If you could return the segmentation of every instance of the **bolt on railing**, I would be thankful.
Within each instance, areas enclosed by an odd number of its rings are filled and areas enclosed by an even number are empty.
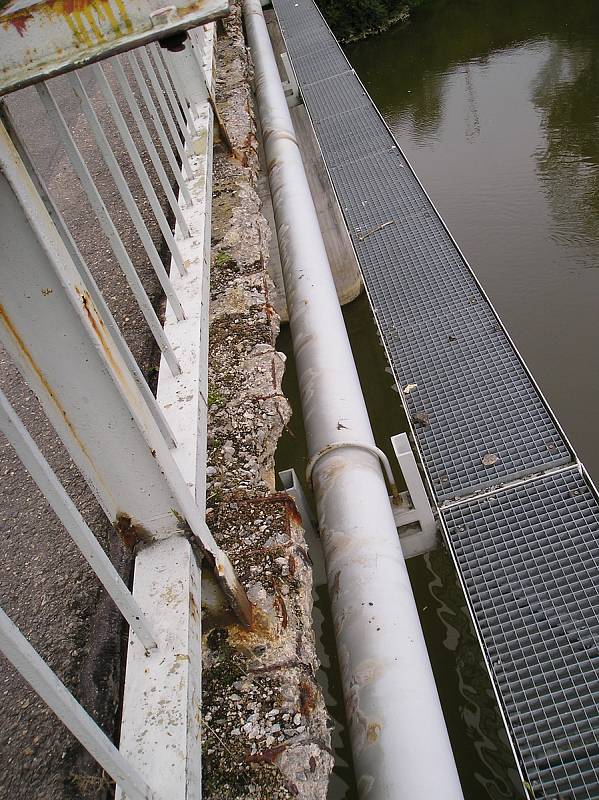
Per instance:
[[[53,91],[46,83],[37,83],[37,93],[151,333],[162,354],[157,397],[153,395],[6,108],[0,113],[0,236],[5,260],[0,275],[0,340],[40,402],[49,419],[116,530],[138,543],[133,593],[129,591],[5,396],[0,391],[0,428],[131,627],[130,632],[120,753],[0,609],[0,648],[129,798],[182,798],[201,793],[200,714],[201,675],[200,578],[193,547],[200,545],[243,624],[250,624],[251,607],[227,557],[218,547],[204,521],[205,495],[211,164],[213,113],[207,98],[212,83],[214,26],[192,33],[182,53],[169,53],[154,43],[88,68],[94,76],[170,255],[170,275],[163,263],[160,252],[78,71],[70,73],[67,81],[168,302],[164,325],[160,322],[131,257]],[[143,157],[149,158],[176,224],[172,231]],[[129,124],[141,139],[145,153],[139,150]],[[150,134],[150,121],[156,133],[162,154]],[[176,198],[170,181],[174,178],[181,197]]]

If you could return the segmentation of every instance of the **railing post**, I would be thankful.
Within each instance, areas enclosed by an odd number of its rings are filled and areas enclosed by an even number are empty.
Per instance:
[[[189,128],[180,106],[174,90],[170,75],[167,71],[161,52],[161,49],[155,42],[146,48],[152,56],[153,64],[167,97],[179,130],[185,142],[185,149],[189,152],[193,152],[193,144],[191,132]]]
[[[121,732],[121,749],[159,791],[168,792],[169,800],[197,800],[200,796],[201,777],[200,740],[201,656],[196,646],[200,639],[200,576],[188,552],[177,548],[177,539],[145,549],[137,556],[134,593],[141,606],[150,610],[169,635],[174,651],[188,654],[189,660],[181,659],[174,671],[151,653],[149,659],[134,639],[130,640],[123,704],[124,711]],[[189,156],[194,173],[189,188],[194,202],[184,209],[191,236],[180,243],[188,269],[183,277],[172,271],[173,284],[186,309],[187,320],[179,324],[171,308],[167,306],[164,328],[180,359],[182,374],[175,379],[163,362],[159,374],[157,400],[179,442],[174,458],[200,509],[205,508],[205,458],[206,448],[208,321],[211,235],[210,230],[213,125],[211,108],[205,103],[198,113],[196,123],[203,149]],[[161,719],[164,700],[175,694],[180,680],[185,680],[189,708],[195,712],[188,717],[187,737],[156,725],[156,719]],[[185,716],[184,698],[180,695],[181,713]],[[188,592],[178,583],[183,575]],[[164,589],[159,592],[153,588],[157,582]],[[139,730],[147,731],[140,743]]]
[[[0,337],[17,367],[37,395],[47,415],[117,531],[131,544],[186,534],[194,535],[214,563],[224,588],[243,620],[249,624],[250,606],[225,554],[218,548],[158,426],[97,309],[4,127],[0,127],[0,238],[3,242],[3,269],[0,273]]]
[[[201,579],[192,548],[185,538],[173,537],[143,549],[136,559],[133,593],[136,600],[152,620],[157,639],[163,643],[163,649],[146,652],[137,637],[129,636],[120,741],[121,753],[145,778],[157,794],[169,800],[197,800],[201,797]],[[117,800],[124,800],[122,792],[117,791]]]
[[[196,113],[202,108],[209,98],[207,83],[207,76],[204,63],[200,63],[197,52],[194,50],[191,39],[188,35],[180,49],[165,52],[165,57],[169,66],[174,74],[177,82],[189,103]]]
[[[171,137],[181,161],[181,169],[184,171],[186,178],[191,179],[193,175],[187,153],[179,135],[176,118],[171,105],[167,102],[168,92],[165,86],[159,82],[159,73],[155,67],[156,63],[156,56],[154,51],[148,46],[139,49],[138,53],[154,91]],[[145,82],[142,74],[141,78],[142,84]],[[136,77],[139,84],[139,76]]]
[[[104,321],[4,127],[0,126],[0,239],[3,243],[3,268],[0,272],[0,337],[8,353],[40,401],[47,416],[116,529],[128,545],[138,545],[133,596],[149,619],[158,647],[149,651],[134,633],[130,634],[126,683],[133,691],[125,696],[121,752],[157,795],[174,800],[200,797],[201,777],[200,719],[201,711],[201,618],[200,578],[192,542],[200,544],[215,568],[222,587],[245,625],[251,623],[251,607],[227,557],[215,543],[196,500],[194,480],[184,477],[169,444],[163,436]],[[206,340],[194,365],[201,375],[205,370]],[[190,324],[190,320],[178,322],[171,310],[171,326]],[[128,798],[140,797],[124,786]],[[202,307],[199,320],[208,312]]]

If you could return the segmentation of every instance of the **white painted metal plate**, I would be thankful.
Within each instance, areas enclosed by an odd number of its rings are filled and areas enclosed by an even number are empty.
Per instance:
[[[167,4],[157,0],[13,0],[6,3],[0,0],[0,95],[29,84],[75,68],[118,52],[128,50],[170,34],[203,24],[229,13],[229,0],[173,0]]]

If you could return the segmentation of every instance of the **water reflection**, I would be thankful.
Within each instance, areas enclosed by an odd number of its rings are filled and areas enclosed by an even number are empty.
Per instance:
[[[415,16],[411,25],[377,37],[377,63],[371,58],[371,40],[348,47],[350,58],[385,115],[401,131],[409,131],[413,142],[421,144],[438,138],[446,116],[451,82],[461,75],[464,105],[464,137],[469,143],[478,138],[481,132],[477,93],[472,74],[473,63],[482,68],[489,65],[492,56],[521,48],[532,49],[540,43],[547,44],[549,51],[531,85],[531,99],[539,113],[545,140],[535,153],[540,178],[549,197],[556,220],[555,234],[562,243],[596,248],[599,235],[599,9],[592,0],[576,0],[568,4],[535,0],[499,4],[493,0],[472,0],[448,5],[437,1]]]
[[[541,120],[545,133],[545,141],[535,154],[539,175],[550,202],[555,222],[554,235],[559,243],[574,247],[573,256],[587,266],[597,267],[596,249],[599,236],[599,54],[595,46],[565,44],[560,41],[551,44],[551,52],[531,87],[533,100],[541,115]]]
[[[473,85],[471,73],[471,65],[466,63],[464,72],[466,89],[467,106],[466,125],[465,137],[468,142],[473,142],[480,134],[480,120],[477,106],[476,93]]]
[[[431,0],[416,14],[409,25],[347,47],[348,55],[394,132],[498,310],[591,475],[599,481],[599,426],[592,424],[599,399],[599,370],[589,369],[599,347],[599,98],[599,2],[586,0]]]
[[[485,667],[481,659],[479,648],[465,604],[465,600],[450,558],[445,548],[441,547],[431,553],[408,561],[408,568],[429,650],[465,796],[469,800],[523,800],[523,791]]]

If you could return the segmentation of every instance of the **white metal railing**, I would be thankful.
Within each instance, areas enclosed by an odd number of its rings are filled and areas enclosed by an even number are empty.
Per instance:
[[[78,71],[68,74],[69,86],[168,301],[164,326],[158,318],[105,201],[74,138],[55,94],[47,83],[37,83],[37,93],[87,197],[99,225],[162,354],[157,396],[153,396],[90,272],[5,107],[0,118],[0,232],[4,260],[0,267],[0,338],[114,527],[141,546],[136,559],[133,593],[129,591],[5,396],[0,393],[0,428],[131,627],[119,752],[0,609],[0,649],[115,781],[120,794],[129,798],[185,798],[201,794],[200,724],[201,668],[200,576],[193,549],[197,542],[213,565],[222,586],[243,624],[250,621],[250,606],[226,556],[218,547],[205,523],[208,301],[209,293],[213,54],[214,24],[192,30],[179,52],[168,52],[154,43],[90,67],[170,254],[171,269],[167,270]],[[172,231],[126,117],[132,119],[176,223]]]

